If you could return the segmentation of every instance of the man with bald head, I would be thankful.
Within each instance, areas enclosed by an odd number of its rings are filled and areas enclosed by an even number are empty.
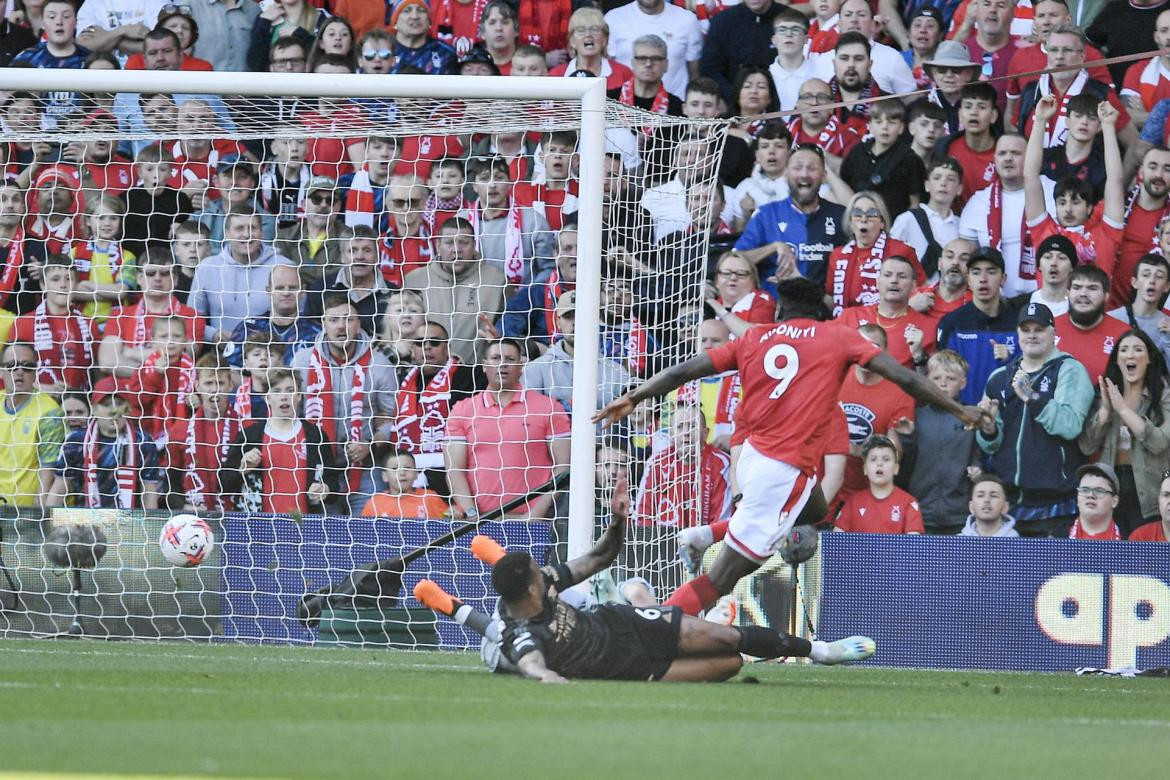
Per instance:
[[[299,349],[312,345],[322,330],[313,319],[299,316],[305,295],[300,275],[294,266],[278,265],[273,268],[269,278],[268,290],[270,301],[269,311],[265,315],[247,318],[235,328],[224,348],[224,356],[230,365],[236,368],[242,367],[244,341],[253,333],[271,334],[274,341],[288,345],[285,353],[286,364]]]

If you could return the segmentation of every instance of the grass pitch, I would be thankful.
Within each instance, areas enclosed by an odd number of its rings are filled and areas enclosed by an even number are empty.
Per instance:
[[[1170,764],[1170,680],[1083,678],[1066,675],[914,671],[759,664],[746,667],[737,680],[722,684],[573,683],[561,687],[487,673],[471,654],[393,652],[257,646],[18,641],[0,641],[0,777],[121,776],[528,778],[788,777],[795,778],[1025,777],[1166,778]]]

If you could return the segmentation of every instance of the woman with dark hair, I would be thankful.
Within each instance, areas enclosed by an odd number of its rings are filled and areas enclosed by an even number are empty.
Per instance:
[[[1114,467],[1120,483],[1120,500],[1113,517],[1125,537],[1145,521],[1158,518],[1158,494],[1162,477],[1170,457],[1170,390],[1167,386],[1167,367],[1161,352],[1147,334],[1139,329],[1130,329],[1119,338],[1110,356],[1091,411],[1078,442],[1081,451],[1087,455],[1100,454],[1099,462]]]
[[[332,16],[320,26],[308,57],[308,72],[312,72],[317,62],[326,54],[343,57],[348,60],[356,72],[358,64],[354,32],[348,20],[339,16]]]
[[[769,122],[760,116],[779,109],[779,97],[766,67],[746,65],[739,72],[732,86],[732,101],[728,115],[736,120],[728,130],[720,171],[723,183],[734,187],[751,174],[754,161],[752,141]],[[777,118],[770,121],[780,123]]]

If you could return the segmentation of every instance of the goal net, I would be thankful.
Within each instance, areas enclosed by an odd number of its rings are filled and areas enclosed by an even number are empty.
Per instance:
[[[543,561],[586,549],[616,511],[630,511],[632,536],[613,577],[643,576],[664,596],[685,577],[674,555],[677,527],[709,520],[698,466],[703,433],[698,388],[638,409],[627,424],[602,432],[588,421],[595,410],[660,368],[697,351],[706,280],[727,232],[718,167],[727,125],[654,115],[609,102],[600,113],[581,80],[363,76],[283,78],[253,75],[7,71],[2,133],[6,164],[0,211],[4,408],[0,428],[1,636],[73,632],[92,636],[462,647],[478,640],[414,602],[410,588],[425,576],[479,609],[492,611],[487,568],[468,553],[469,535],[407,566],[399,599],[360,598],[326,611],[312,628],[296,620],[303,596],[346,579],[355,569],[420,548],[475,515],[491,517],[481,532]],[[542,494],[499,518],[493,511],[570,468],[570,490]],[[203,517],[206,528],[172,518]]]

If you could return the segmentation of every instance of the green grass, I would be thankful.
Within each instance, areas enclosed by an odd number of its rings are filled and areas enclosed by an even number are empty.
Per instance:
[[[555,687],[487,673],[471,654],[243,646],[21,641],[0,641],[0,779],[34,772],[259,777],[551,777],[624,777],[807,778],[1018,777],[1165,778],[1170,759],[1170,681],[1001,673],[937,672],[762,664],[746,667],[737,680],[723,684],[574,683]]]

